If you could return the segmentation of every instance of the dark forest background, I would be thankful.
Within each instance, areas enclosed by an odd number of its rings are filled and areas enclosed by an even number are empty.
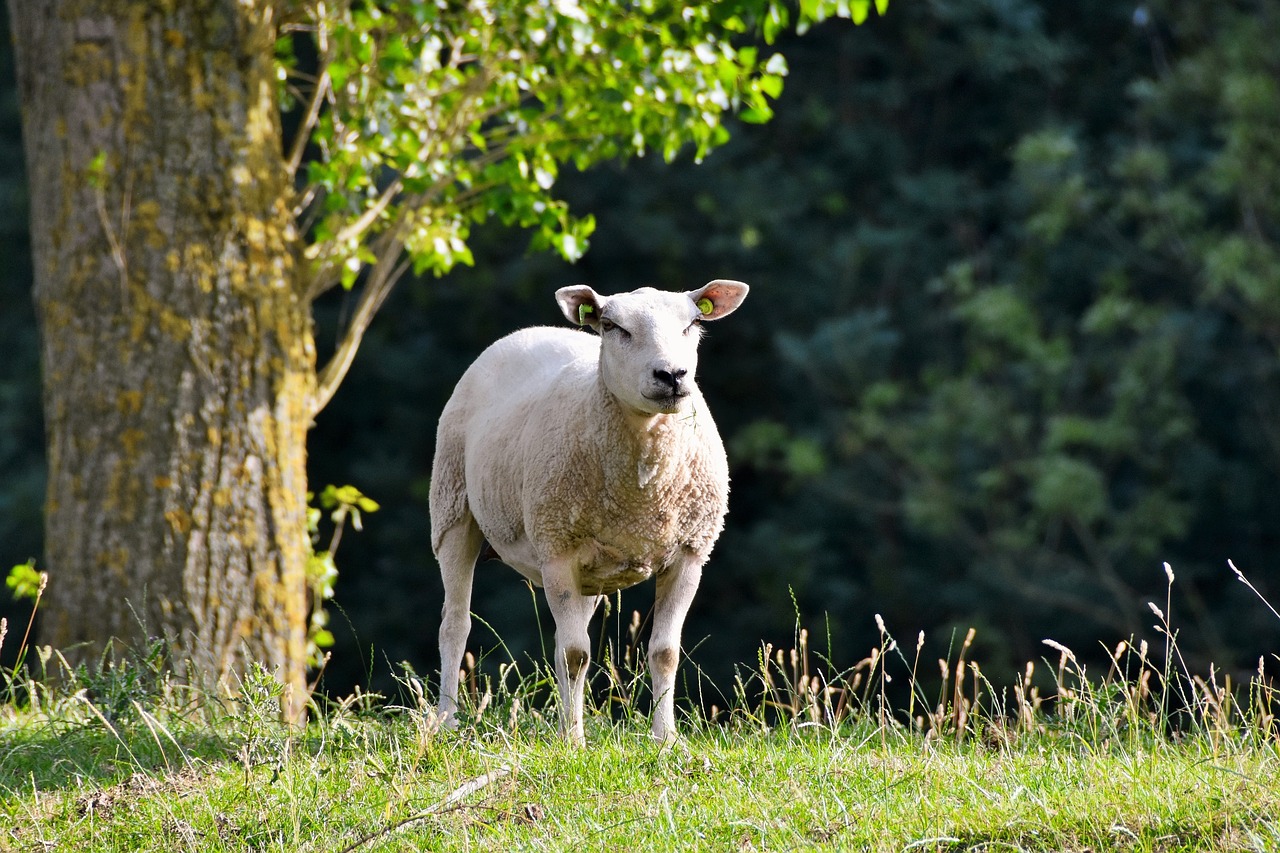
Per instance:
[[[761,640],[789,646],[799,619],[836,663],[850,665],[878,642],[875,613],[906,646],[925,630],[927,660],[975,626],[975,658],[996,682],[1046,654],[1044,637],[1098,658],[1120,639],[1156,637],[1148,600],[1166,606],[1166,560],[1176,573],[1171,617],[1190,666],[1250,670],[1280,647],[1280,623],[1226,567],[1230,557],[1274,603],[1280,600],[1280,50],[1280,2],[893,0],[886,16],[859,27],[831,21],[781,45],[792,70],[771,124],[733,127],[733,140],[699,164],[648,159],[564,177],[559,191],[599,223],[589,254],[575,266],[527,251],[528,235],[492,226],[475,238],[476,267],[402,285],[374,326],[346,384],[318,420],[309,444],[312,486],[352,483],[384,507],[341,543],[327,688],[385,687],[399,660],[433,671],[441,589],[430,548],[426,497],[436,417],[463,368],[491,341],[522,325],[560,322],[552,291],[579,282],[609,293],[644,285],[687,290],[719,276],[750,282],[751,299],[704,342],[700,382],[728,444],[734,480],[730,516],[685,633],[691,656],[725,690],[731,664],[753,661]],[[0,44],[0,555],[4,567],[41,554],[43,436],[18,109],[7,29]],[[481,567],[473,607],[517,657],[542,655],[538,621],[529,591],[516,574],[493,562]],[[320,307],[318,342],[331,348],[347,305],[339,293]],[[649,607],[647,588],[622,594],[623,615]],[[25,623],[27,609],[4,598],[0,614]],[[495,636],[478,623],[472,647],[495,647]]]

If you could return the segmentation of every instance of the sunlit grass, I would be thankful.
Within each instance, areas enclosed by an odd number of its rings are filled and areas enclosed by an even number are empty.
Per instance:
[[[1015,685],[993,686],[970,657],[972,636],[964,638],[937,670],[945,677],[928,697],[921,686],[921,638],[904,650],[882,624],[880,643],[862,660],[841,670],[811,651],[807,632],[797,631],[794,649],[762,648],[755,664],[743,668],[719,707],[704,700],[680,722],[685,740],[666,748],[649,739],[638,618],[601,667],[584,750],[559,741],[545,666],[508,663],[491,677],[470,669],[465,726],[457,733],[438,729],[429,692],[407,668],[397,697],[357,696],[317,705],[305,730],[281,725],[276,682],[265,672],[249,675],[234,699],[192,701],[144,657],[93,677],[64,671],[50,681],[30,674],[63,667],[57,654],[39,650],[21,671],[0,672],[0,850],[648,850],[1280,850],[1280,748],[1274,710],[1279,697],[1262,660],[1250,684],[1232,686],[1216,673],[1191,674],[1182,664],[1163,607],[1155,607],[1166,641],[1156,650],[1128,642],[1116,645],[1106,672],[1088,673],[1072,651],[1054,643]],[[912,687],[905,701],[890,701],[890,683]],[[702,680],[695,670],[688,681],[695,694]]]

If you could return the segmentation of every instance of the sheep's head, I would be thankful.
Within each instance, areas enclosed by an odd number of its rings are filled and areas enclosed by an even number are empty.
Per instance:
[[[748,285],[737,281],[715,280],[699,289],[679,294],[647,288],[606,297],[584,285],[565,287],[555,293],[565,317],[575,324],[590,326],[601,335],[600,372],[606,388],[627,407],[644,414],[679,413],[693,390],[702,322],[718,319],[734,311],[747,295]]]

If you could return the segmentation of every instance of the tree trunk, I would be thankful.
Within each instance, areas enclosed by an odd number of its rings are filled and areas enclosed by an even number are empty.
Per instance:
[[[112,640],[131,648],[162,637],[175,673],[204,690],[233,691],[249,661],[259,661],[284,682],[284,716],[298,720],[305,700],[306,610],[305,444],[315,369],[309,306],[298,285],[298,242],[288,205],[290,186],[283,160],[273,53],[276,25],[270,0],[185,0],[176,3],[117,0],[11,0],[30,181],[36,300],[41,332],[49,474],[45,566],[52,577],[42,610],[45,641],[64,650],[80,643],[79,660],[91,660]]]

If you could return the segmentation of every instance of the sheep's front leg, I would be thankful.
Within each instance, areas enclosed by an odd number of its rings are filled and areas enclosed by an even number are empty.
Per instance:
[[[591,618],[602,596],[584,596],[579,592],[572,564],[568,561],[554,561],[544,569],[543,580],[546,597],[556,624],[555,666],[561,709],[561,730],[564,737],[572,742],[580,744],[584,742],[584,693],[587,670],[590,659],[588,627]]]
[[[652,720],[652,734],[655,739],[666,741],[677,738],[674,715],[675,678],[679,660],[682,628],[700,581],[703,559],[690,555],[657,577],[654,622],[650,640],[649,663],[655,704]]]

